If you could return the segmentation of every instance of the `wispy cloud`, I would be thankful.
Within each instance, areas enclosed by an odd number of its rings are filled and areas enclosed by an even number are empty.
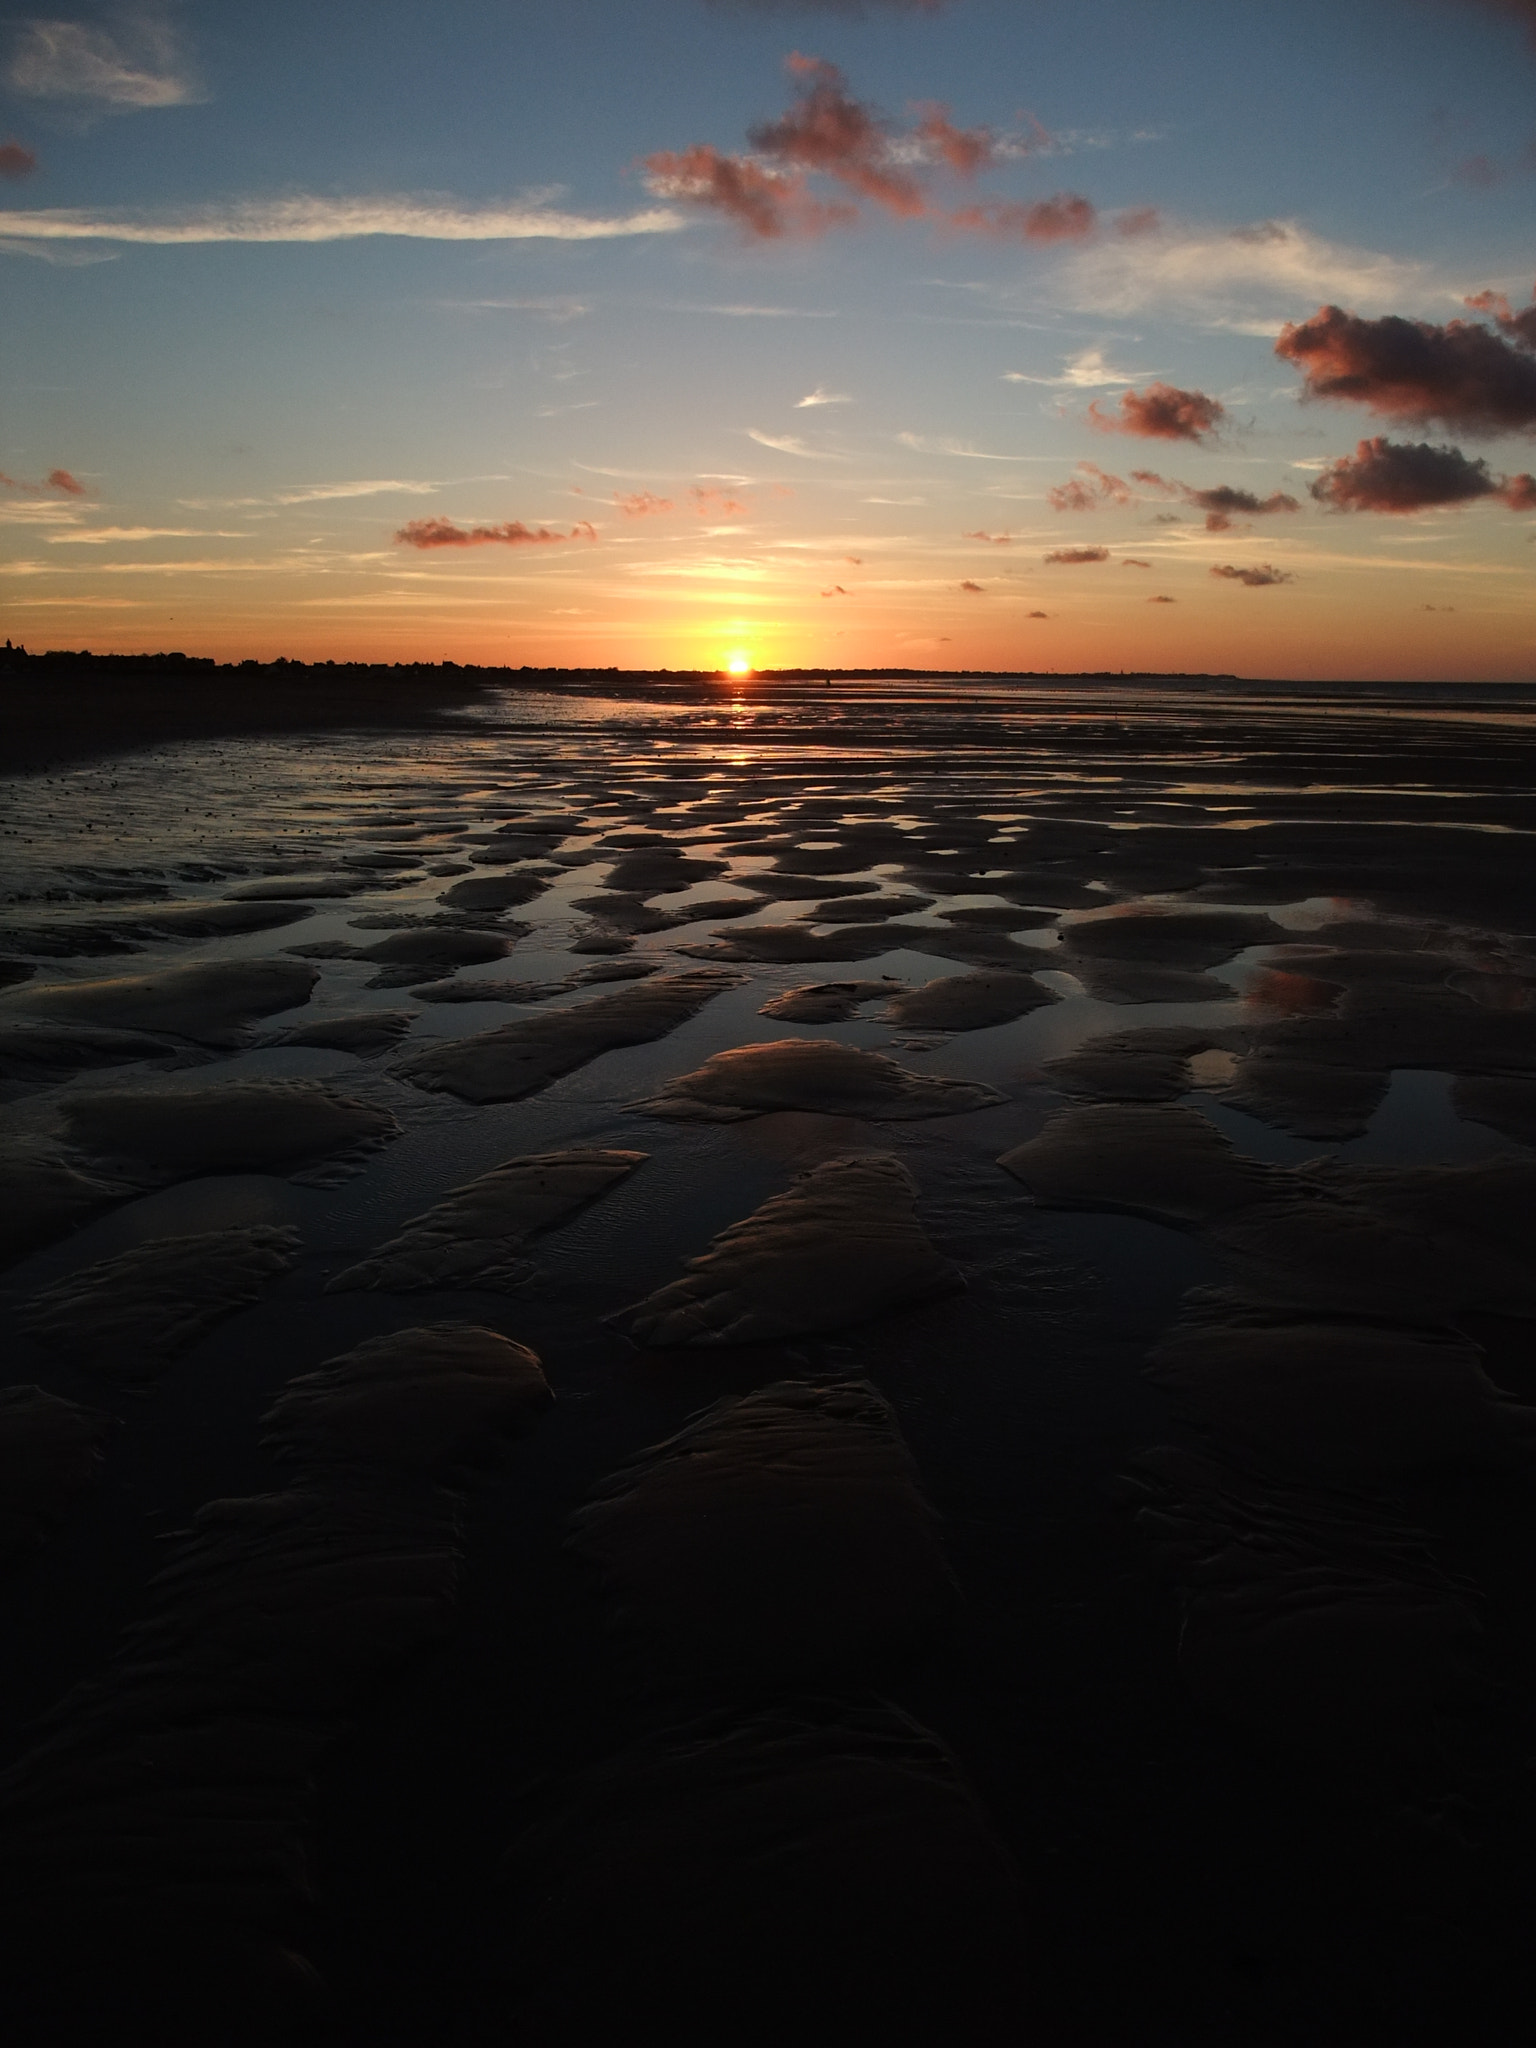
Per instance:
[[[439,302],[445,309],[471,311],[487,310],[528,312],[548,321],[564,323],[583,317],[592,310],[588,304],[570,297],[513,297],[469,300],[447,300]]]
[[[113,526],[90,529],[70,530],[52,533],[47,536],[50,544],[91,545],[125,542],[140,542],[165,538],[249,538],[250,534],[236,531]]]
[[[819,385],[816,389],[796,402],[796,409],[801,409],[831,405],[847,404],[852,402],[850,395],[831,392]]]
[[[969,443],[953,437],[919,435],[910,431],[902,431],[895,438],[903,445],[917,452],[989,461],[1012,462],[1041,458],[1024,457],[979,450]]]
[[[1002,373],[1002,381],[1068,389],[1098,389],[1131,385],[1156,372],[1144,369],[1121,371],[1106,364],[1103,347],[1090,347],[1065,360],[1062,372],[1054,377],[1011,371]]]
[[[845,459],[825,451],[811,448],[798,436],[786,435],[773,435],[756,428],[751,428],[747,430],[749,437],[759,444],[779,452],[810,460],[839,460]]]
[[[390,236],[450,242],[537,239],[578,241],[675,232],[687,225],[681,213],[657,207],[621,216],[590,217],[525,204],[467,208],[441,200],[396,196],[334,198],[299,196],[280,200],[254,200],[158,212],[81,208],[0,210],[0,238],[38,242],[106,241],[156,246],[222,243],[319,243],[375,236]]]
[[[54,19],[35,19],[20,27],[4,77],[13,90],[25,96],[114,109],[152,109],[194,103],[206,97],[167,22],[154,16],[140,16],[113,33],[81,23]]]
[[[1233,229],[1190,227],[1107,241],[1069,257],[1060,274],[1066,301],[1077,309],[1119,316],[1168,308],[1202,325],[1267,335],[1276,334],[1298,300],[1349,300],[1357,305],[1380,306],[1451,296],[1427,264],[1328,241],[1293,221],[1266,221]]]

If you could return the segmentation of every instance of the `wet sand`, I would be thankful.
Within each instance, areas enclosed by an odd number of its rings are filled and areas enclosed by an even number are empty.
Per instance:
[[[6,781],[0,1013],[8,1386],[0,1403],[0,1901],[16,2039],[455,2044],[664,2030],[676,2041],[882,2038],[1161,2044],[1494,2040],[1525,2000],[1536,1614],[1536,703],[1511,692],[885,682],[488,695],[440,728],[101,741]]]

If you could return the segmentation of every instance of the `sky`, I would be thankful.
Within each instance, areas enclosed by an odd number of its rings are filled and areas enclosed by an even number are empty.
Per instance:
[[[1536,0],[643,0],[191,1],[0,16],[0,582],[5,632],[27,647],[578,667],[862,666],[1486,681],[1536,680]]]

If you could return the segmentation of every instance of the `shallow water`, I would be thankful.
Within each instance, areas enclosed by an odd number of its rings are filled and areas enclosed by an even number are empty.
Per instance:
[[[602,1476],[712,1400],[790,1374],[869,1377],[891,1402],[944,1526],[966,1619],[945,1653],[867,1677],[951,1744],[1021,1866],[1038,1918],[1042,2038],[1173,2043],[1353,2038],[1442,2039],[1469,1972],[1493,2015],[1517,1981],[1504,1934],[1533,1901],[1507,1856],[1533,1659],[1524,1637],[1529,1475],[1498,1477],[1474,1509],[1452,1477],[1424,1484],[1412,1505],[1449,1567],[1480,1582],[1497,1699],[1408,1767],[1287,1753],[1187,1698],[1175,1667],[1181,1597],[1117,1498],[1119,1475],[1171,1422],[1140,1362],[1190,1290],[1227,1277],[1205,1240],[1131,1215],[1045,1209],[995,1165],[1067,1100],[1044,1063],[1108,1034],[1177,1025],[1219,1037],[1332,1007],[1338,989],[1276,968],[1275,946],[1342,920],[1411,921],[1412,947],[1443,946],[1506,1008],[1533,1002],[1536,711],[1405,694],[1340,698],[1107,683],[1094,686],[870,685],[731,693],[715,705],[505,693],[450,733],[181,743],[5,785],[3,953],[37,967],[0,1005],[11,1018],[37,985],[382,938],[377,921],[432,918],[453,879],[541,867],[538,852],[477,864],[507,820],[551,815],[548,888],[504,920],[527,929],[504,959],[459,971],[461,984],[562,983],[606,956],[572,949],[608,928],[579,909],[638,830],[725,868],[649,903],[667,914],[753,890],[762,907],[640,934],[613,956],[676,972],[700,964],[678,947],[742,944],[759,925],[836,934],[803,893],[773,897],[775,871],[932,897],[881,950],[779,965],[727,960],[743,978],[656,1041],[610,1050],[520,1100],[476,1107],[391,1074],[401,1052],[610,996],[624,981],[591,981],[531,1004],[419,1001],[359,958],[324,959],[311,1001],[253,1026],[251,1040],[329,1015],[412,1008],[409,1035],[381,1056],[249,1043],[172,1072],[130,1064],[11,1088],[14,1126],[47,1134],[72,1094],[261,1077],[325,1080],[395,1113],[402,1133],[331,1188],[242,1172],[182,1180],[124,1200],[11,1266],[10,1304],[138,1242],[254,1222],[296,1225],[304,1248],[297,1268],[177,1360],[146,1396],[130,1397],[16,1332],[6,1373],[117,1414],[103,1481],[0,1586],[9,1651],[0,1685],[6,1755],[25,1754],[33,1719],[100,1666],[141,1607],[160,1538],[207,1500],[274,1484],[256,1426],[281,1385],[374,1333],[441,1318],[485,1322],[541,1355],[557,1406],[472,1500],[464,1590],[448,1642],[389,1684],[323,1762],[314,1837],[320,1905],[304,1940],[335,1992],[327,2039],[446,2043],[465,1933],[533,1782],[580,1769],[673,1710],[610,1642],[594,1591],[558,1548],[565,1518]],[[678,1275],[684,1261],[819,1159],[878,1149],[909,1166],[928,1236],[966,1274],[965,1294],[767,1352],[636,1353],[603,1319]],[[324,1294],[324,1281],[464,1181],[516,1155],[578,1145],[637,1148],[650,1159],[613,1193],[528,1248],[535,1274],[521,1296]],[[800,1111],[729,1124],[663,1122],[633,1106],[722,1049],[788,1037],[884,1051],[915,1072],[988,1083],[1007,1099],[951,1118],[881,1123]],[[1183,1097],[1252,1160],[1389,1166],[1531,1159],[1519,1138],[1456,1114],[1450,1070],[1402,1063],[1361,1136],[1306,1139],[1224,1100],[1232,1056],[1206,1053]],[[1104,1001],[1085,992],[1071,933],[1104,913],[1262,909],[1283,931],[1209,968],[1224,992],[1196,1001]],[[758,1014],[771,995],[808,982],[888,977],[909,987],[985,965],[991,942],[1060,999],[1010,1023],[943,1035],[893,1027],[873,1002],[846,1023],[798,1026]],[[155,936],[156,903],[211,903],[263,875],[341,873],[363,886],[274,929],[212,939]],[[1410,1836],[1430,1862],[1435,1927],[1402,1916],[1393,1873]],[[1477,1327],[1501,1384],[1517,1385],[1529,1327],[1491,1316]],[[1303,1899],[1313,1856],[1354,1874]],[[945,910],[1014,908],[996,927],[946,922]]]

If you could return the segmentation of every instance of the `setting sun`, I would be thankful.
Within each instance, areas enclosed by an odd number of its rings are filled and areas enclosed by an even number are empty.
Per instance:
[[[739,651],[730,656],[727,663],[727,672],[733,676],[744,676],[752,674],[752,664],[748,655]]]

